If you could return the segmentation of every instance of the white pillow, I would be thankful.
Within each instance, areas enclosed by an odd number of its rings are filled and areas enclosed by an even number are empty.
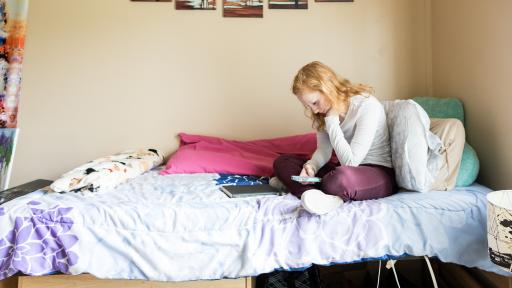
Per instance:
[[[132,150],[104,157],[91,161],[72,170],[64,174],[50,185],[54,192],[95,192],[107,191],[132,178],[136,177],[153,168],[161,164],[163,159],[161,153],[154,149],[140,149],[138,150]]]
[[[412,100],[397,100],[393,101],[384,101],[383,104],[385,109],[390,136],[392,159],[398,186],[409,190],[423,192],[428,192],[432,186],[439,171],[442,161],[440,153],[442,147],[442,143],[438,136],[430,132],[430,120],[427,114],[422,107]]]

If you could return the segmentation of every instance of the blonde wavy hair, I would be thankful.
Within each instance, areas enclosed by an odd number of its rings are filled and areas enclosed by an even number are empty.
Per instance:
[[[330,68],[326,65],[318,61],[314,61],[306,65],[299,70],[294,78],[292,88],[292,92],[297,96],[301,95],[305,90],[322,92],[326,97],[330,105],[338,111],[347,111],[350,97],[365,93],[374,94],[373,88],[367,85],[361,84],[353,84],[347,79],[339,76]],[[319,115],[314,113],[307,107],[305,107],[305,115],[312,120],[312,127],[318,131],[325,130],[325,115]]]

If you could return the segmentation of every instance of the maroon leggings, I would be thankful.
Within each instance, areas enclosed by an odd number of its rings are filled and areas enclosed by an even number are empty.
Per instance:
[[[396,192],[397,188],[393,169],[388,167],[370,164],[363,164],[357,167],[347,166],[337,166],[332,163],[327,163],[317,172],[316,176],[322,178],[322,182],[314,185],[304,185],[298,182],[291,180],[291,175],[299,175],[303,167],[303,165],[307,160],[294,155],[282,155],[275,160],[273,166],[275,175],[290,191],[294,195],[300,198],[303,192],[310,189],[319,189],[328,194],[340,196],[344,201],[353,200],[362,200],[382,198],[391,195]]]

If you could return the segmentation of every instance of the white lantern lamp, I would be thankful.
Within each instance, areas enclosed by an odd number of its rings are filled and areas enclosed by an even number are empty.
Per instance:
[[[512,272],[512,190],[503,190],[489,193],[487,196],[487,227],[489,254],[492,262],[507,271]]]

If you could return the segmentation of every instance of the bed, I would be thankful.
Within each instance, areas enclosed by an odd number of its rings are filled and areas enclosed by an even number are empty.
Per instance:
[[[397,259],[404,256],[423,256],[436,257],[444,261],[503,274],[502,270],[492,264],[487,256],[485,194],[491,190],[478,184],[445,192],[418,193],[404,191],[384,199],[346,203],[333,213],[321,216],[312,215],[300,208],[300,201],[292,195],[231,199],[219,191],[219,185],[261,183],[266,179],[231,175],[220,175],[216,173],[159,175],[157,168],[104,193],[50,193],[40,190],[0,205],[0,280],[18,273],[29,275],[47,275],[59,272],[74,275],[88,273],[103,279],[136,279],[162,281],[178,281],[220,279],[243,279],[279,269],[290,270],[307,268],[313,264],[328,265],[382,259]]]

